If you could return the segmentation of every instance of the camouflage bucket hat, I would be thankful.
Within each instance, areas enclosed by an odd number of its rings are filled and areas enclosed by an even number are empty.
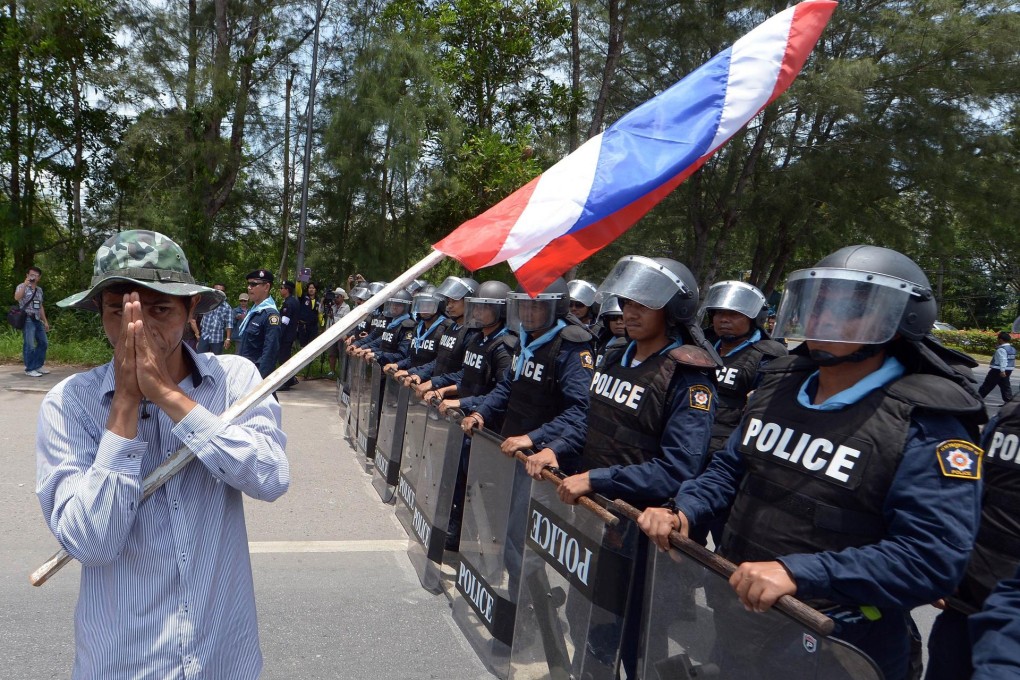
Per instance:
[[[57,306],[94,311],[99,311],[95,298],[107,287],[120,283],[133,283],[158,292],[181,297],[202,296],[195,313],[209,312],[226,299],[223,292],[197,284],[191,275],[187,259],[179,245],[163,234],[145,230],[133,230],[118,233],[106,241],[96,252],[94,270],[89,289],[75,294],[57,302]]]

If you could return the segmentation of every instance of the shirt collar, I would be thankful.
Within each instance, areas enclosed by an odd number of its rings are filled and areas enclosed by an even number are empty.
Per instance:
[[[801,406],[814,410],[837,410],[858,402],[871,392],[884,386],[901,377],[906,372],[904,367],[895,357],[888,357],[879,369],[869,374],[850,387],[830,397],[820,404],[812,404],[812,397],[817,391],[817,380],[819,372],[815,371],[802,384],[798,394],[798,402]]]

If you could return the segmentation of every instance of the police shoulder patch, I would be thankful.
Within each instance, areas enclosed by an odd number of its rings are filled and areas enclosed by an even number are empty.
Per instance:
[[[710,388],[704,385],[694,385],[689,388],[689,404],[690,408],[706,411],[709,411],[711,407],[712,395]]]
[[[580,360],[583,368],[591,370],[594,368],[594,359],[592,354],[589,350],[584,350],[579,353]]]
[[[981,448],[966,440],[947,440],[935,447],[942,474],[947,477],[976,480],[981,478],[981,460],[984,452]]]
[[[413,334],[411,331],[407,331],[409,332],[406,332],[404,338],[405,340],[409,340],[412,339]]]
[[[281,322],[281,317],[277,314],[270,314],[268,317],[268,321],[269,325],[278,326]]]

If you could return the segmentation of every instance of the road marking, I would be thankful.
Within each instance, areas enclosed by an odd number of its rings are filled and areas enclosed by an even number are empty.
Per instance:
[[[335,541],[271,541],[249,542],[250,553],[336,553],[361,552],[401,552],[406,551],[409,541],[405,540],[357,540]]]

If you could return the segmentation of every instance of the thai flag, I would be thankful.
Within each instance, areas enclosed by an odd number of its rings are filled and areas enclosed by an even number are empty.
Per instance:
[[[468,221],[432,247],[456,259],[472,271],[508,260],[523,288],[535,295],[561,274],[616,239],[703,164],[720,147],[793,83],[838,3],[830,0],[806,0],[766,21],[678,83],[627,114],[538,177],[484,213]]]

